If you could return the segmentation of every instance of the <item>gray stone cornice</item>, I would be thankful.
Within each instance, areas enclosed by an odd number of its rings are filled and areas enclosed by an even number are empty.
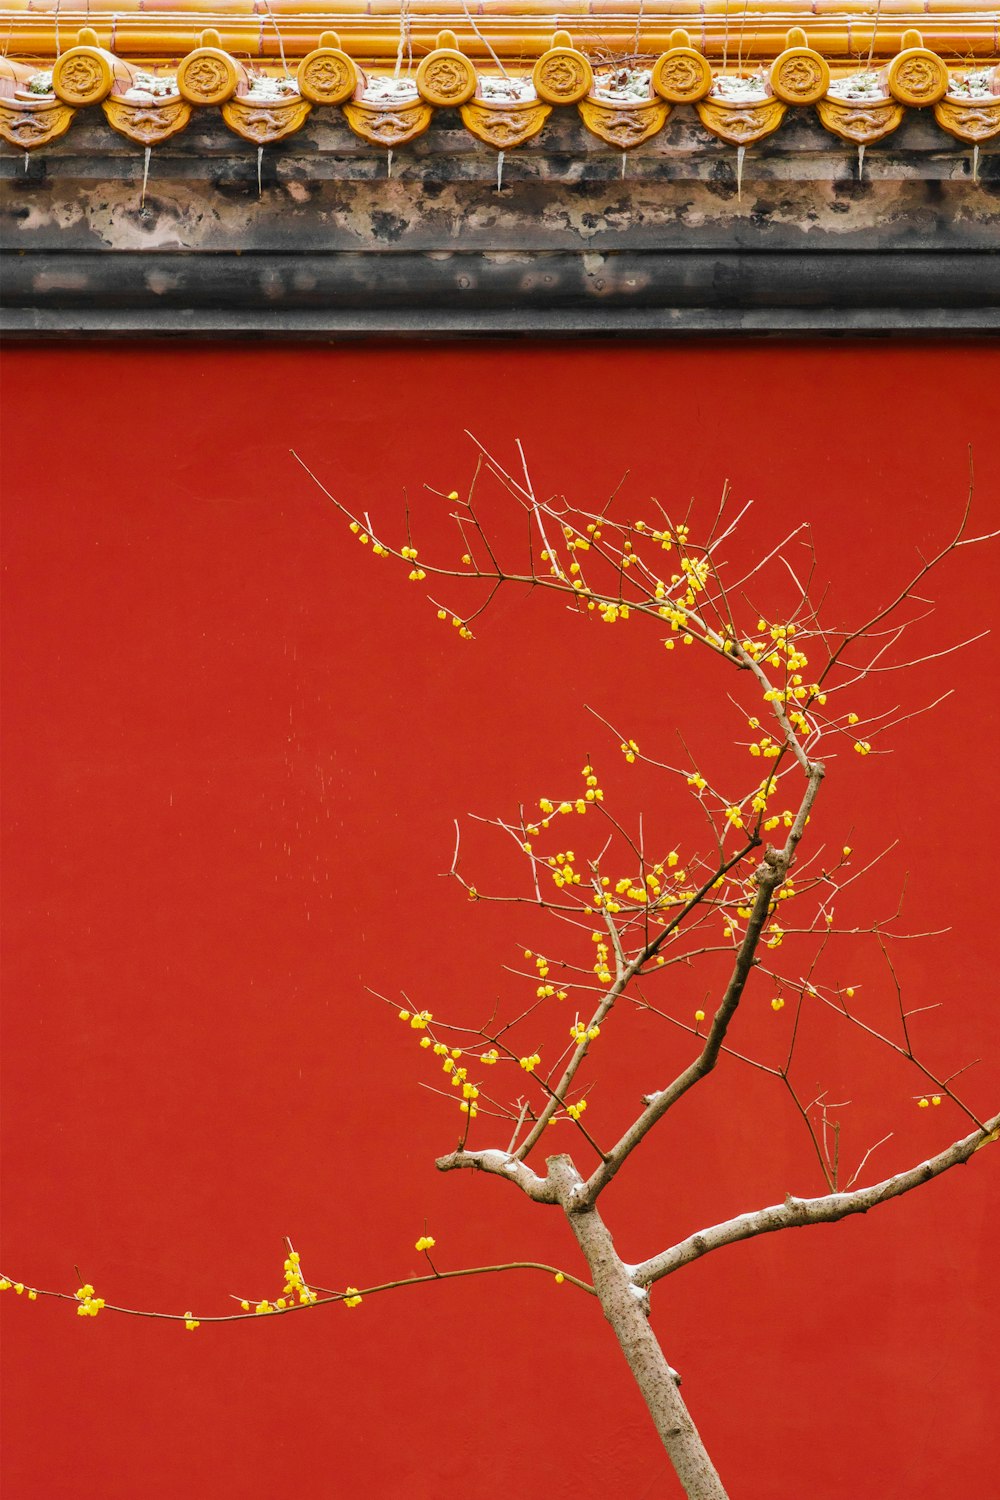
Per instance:
[[[897,132],[867,152],[859,182],[857,151],[829,135],[807,111],[746,152],[737,194],[737,151],[697,129],[692,110],[680,106],[659,135],[626,155],[594,138],[569,111],[558,113],[537,140],[506,156],[497,192],[497,155],[440,114],[424,137],[397,152],[388,178],[386,155],[357,140],[333,110],[312,118],[300,133],[261,152],[259,196],[257,154],[207,112],[175,139],[153,148],[142,202],[143,150],[110,134],[97,111],[84,112],[68,135],[32,156],[3,152],[3,319],[8,335],[220,336],[349,337],[371,334],[689,333],[990,332],[1000,325],[1000,148],[983,146],[974,183],[971,149],[944,135],[925,114],[910,113]]]

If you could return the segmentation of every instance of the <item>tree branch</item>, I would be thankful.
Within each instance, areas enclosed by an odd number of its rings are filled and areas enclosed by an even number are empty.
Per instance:
[[[784,1203],[743,1214],[698,1233],[633,1268],[632,1278],[637,1286],[647,1287],[709,1252],[741,1240],[784,1229],[838,1221],[853,1214],[867,1213],[870,1209],[919,1187],[953,1167],[965,1163],[981,1146],[1000,1138],[1000,1114],[996,1114],[979,1129],[914,1167],[867,1188],[810,1199],[787,1197]]]
[[[733,971],[701,1052],[666,1088],[647,1098],[646,1107],[591,1176],[583,1191],[586,1201],[593,1202],[653,1126],[688,1090],[715,1068],[731,1020],[739,1005],[771,907],[773,892],[785,878],[793,862],[794,854],[825,772],[824,766],[819,762],[811,764],[808,785],[784,846],[781,850],[767,849],[757,875],[758,889],[745,934],[737,952]]]
[[[522,1162],[518,1161],[510,1155],[498,1149],[488,1149],[471,1153],[461,1148],[437,1159],[435,1165],[443,1172],[464,1168],[477,1169],[512,1181],[534,1202],[554,1204],[558,1201],[553,1188],[546,1179],[541,1178]]]

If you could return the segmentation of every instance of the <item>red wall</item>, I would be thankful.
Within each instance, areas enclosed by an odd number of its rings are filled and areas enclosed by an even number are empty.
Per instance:
[[[286,1233],[320,1285],[368,1284],[421,1269],[412,1244],[428,1223],[442,1266],[535,1257],[579,1269],[566,1224],[493,1179],[435,1173],[432,1158],[455,1143],[455,1109],[418,1086],[435,1077],[401,1025],[364,985],[472,1021],[518,988],[502,969],[540,929],[527,918],[467,903],[447,879],[455,814],[504,813],[575,780],[587,754],[624,811],[643,787],[647,817],[670,835],[670,802],[629,769],[584,702],[669,759],[676,724],[706,757],[720,756],[734,726],[718,676],[699,689],[689,660],[645,638],[570,618],[550,600],[506,595],[464,644],[393,566],[367,557],[287,453],[293,446],[344,500],[397,521],[406,485],[425,550],[440,532],[440,506],[420,486],[465,490],[474,462],[465,427],[507,457],[522,438],[539,487],[597,503],[629,468],[625,505],[714,503],[727,476],[768,540],[811,518],[834,620],[857,620],[958,517],[975,446],[979,531],[998,514],[1000,450],[986,395],[1000,375],[996,351],[980,346],[865,344],[17,349],[7,355],[4,570],[4,1271],[42,1287],[75,1290],[75,1265],[110,1303],[209,1314],[276,1291]],[[367,1298],[363,1306],[198,1330],[111,1315],[79,1320],[70,1305],[4,1295],[4,1494],[14,1500],[323,1496],[647,1497],[676,1493],[654,1435],[597,1307],[567,1286],[520,1274]],[[740,1500],[983,1497],[994,1485],[996,1161],[987,1150],[968,1167],[869,1217],[728,1248],[658,1287],[653,1317],[707,1443]],[[915,1023],[928,1057],[946,1070],[982,1057],[965,1088],[974,1109],[995,1110],[1000,1049],[995,1020],[996,637],[881,687],[890,703],[921,706],[954,682],[956,698],[893,734],[890,755],[833,762],[816,835],[869,856],[900,839],[852,911],[859,922],[890,911],[908,873],[905,928],[950,932],[896,949],[911,1004],[943,1004]],[[712,1219],[821,1187],[804,1133],[777,1085],[728,1065],[672,1115],[605,1201],[624,1255],[640,1259]],[[957,1109],[917,1110],[918,1081],[840,1026],[817,1018],[803,1055],[802,1089],[845,1100],[843,1151],[853,1161],[889,1130],[872,1170],[907,1166],[966,1130]],[[589,1122],[606,1136],[683,1055],[678,1036],[636,1016],[607,1045],[624,1071],[593,1094]],[[957,640],[991,624],[997,595],[996,549],[957,558],[939,577],[938,640]],[[875,1017],[891,1002],[884,972],[860,945],[834,964],[842,983],[860,975]],[[469,878],[486,887],[507,877],[506,856],[473,832],[466,855]],[[747,1019],[747,1036],[768,1047],[788,1013]]]

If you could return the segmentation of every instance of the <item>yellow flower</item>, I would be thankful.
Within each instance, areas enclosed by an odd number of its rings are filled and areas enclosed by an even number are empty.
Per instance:
[[[694,1016],[696,1023],[702,1023],[705,1019],[705,1012],[699,1008],[694,1014]]]
[[[436,1242],[434,1238],[429,1236],[421,1236],[414,1245],[417,1252],[424,1252],[433,1248]]]
[[[88,1282],[75,1293],[76,1298],[81,1304],[77,1309],[78,1316],[96,1316],[105,1306],[105,1299],[94,1296],[94,1287]]]
[[[345,1307],[352,1308],[360,1305],[363,1300],[356,1287],[347,1287],[345,1291],[344,1302]]]
[[[185,1326],[188,1331],[193,1331],[200,1327],[200,1322],[192,1316],[191,1312],[189,1310],[185,1315]]]

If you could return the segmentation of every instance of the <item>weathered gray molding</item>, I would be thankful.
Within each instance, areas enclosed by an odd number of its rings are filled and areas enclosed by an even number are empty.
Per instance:
[[[679,108],[661,133],[626,157],[589,134],[571,112],[559,112],[536,142],[506,156],[501,192],[496,191],[497,156],[440,114],[425,137],[397,153],[389,179],[385,154],[353,138],[337,111],[317,112],[300,134],[262,153],[260,197],[257,154],[209,112],[151,154],[145,203],[141,202],[143,151],[110,134],[99,112],[84,112],[64,139],[28,160],[5,152],[3,324],[9,335],[354,337],[372,334],[688,333],[993,332],[1000,322],[1000,150],[984,147],[973,183],[971,150],[943,134],[928,116],[909,114],[899,131],[868,152],[859,182],[857,152],[829,135],[804,111],[745,155],[741,198],[736,191],[736,151],[705,134],[690,111]]]
[[[102,340],[137,339],[284,339],[337,342],[360,339],[523,338],[682,337],[743,334],[758,337],[848,336],[961,337],[996,336],[1000,331],[1000,311],[923,309],[909,316],[892,307],[869,307],[859,312],[839,309],[742,311],[708,309],[635,311],[537,312],[498,310],[480,314],[404,312],[398,314],[282,311],[277,313],[208,311],[168,313],[157,309],[132,312],[104,308],[88,312],[9,309],[3,317],[6,337],[46,341],[74,335]]]

